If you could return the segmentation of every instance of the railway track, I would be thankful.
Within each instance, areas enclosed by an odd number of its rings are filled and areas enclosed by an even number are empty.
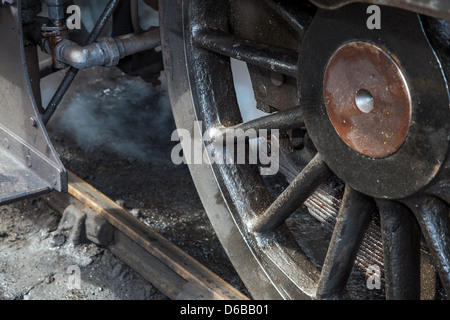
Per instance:
[[[168,240],[150,228],[141,221],[115,202],[73,173],[69,172],[69,186],[68,193],[53,192],[46,197],[47,203],[56,210],[64,214],[62,219],[79,219],[81,225],[77,226],[85,231],[86,237],[91,241],[107,249],[142,276],[170,299],[175,300],[247,300],[247,297]]]

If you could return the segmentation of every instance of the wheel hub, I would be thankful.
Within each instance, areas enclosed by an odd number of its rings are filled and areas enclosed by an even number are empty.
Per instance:
[[[358,41],[346,44],[338,49],[333,55],[327,65],[324,78],[324,100],[327,112],[333,126],[337,133],[346,144],[363,155],[375,158],[385,157],[396,151],[403,143],[408,133],[411,119],[411,101],[407,84],[404,76],[399,67],[386,51],[371,43]]]
[[[299,59],[299,73],[298,90],[306,128],[317,150],[334,173],[357,191],[376,198],[401,199],[423,190],[437,175],[445,161],[449,146],[449,95],[442,65],[424,33],[420,19],[416,14],[383,6],[383,29],[370,31],[366,26],[366,5],[356,4],[333,11],[319,10],[303,41]]]

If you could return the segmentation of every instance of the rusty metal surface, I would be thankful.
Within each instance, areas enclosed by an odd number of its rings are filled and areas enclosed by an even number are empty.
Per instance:
[[[365,5],[353,5],[334,11],[320,10],[309,30],[310,36],[306,41],[310,42],[300,54],[302,76],[299,82],[300,99],[303,109],[307,130],[315,145],[330,167],[338,176],[360,192],[380,198],[401,198],[413,195],[436,178],[448,152],[449,113],[448,104],[448,91],[443,66],[430,46],[417,15],[394,8],[384,8],[383,13],[384,27],[380,30],[369,30],[356,25],[365,26]],[[328,62],[333,55],[343,44],[356,40],[373,43],[387,51],[400,67],[408,85],[411,98],[411,123],[407,138],[395,152],[383,158],[370,158],[349,147],[337,133],[328,116],[323,95],[324,72]],[[353,22],[345,24],[339,22],[343,20]],[[402,18],[402,24],[397,23]],[[320,84],[314,87],[313,83]]]
[[[56,53],[56,47],[62,42],[68,38],[71,31],[64,25],[57,26],[45,24],[41,26],[41,30],[44,41],[44,46],[50,54],[51,52],[53,63],[53,68],[58,69],[64,69],[68,65],[58,60]]]
[[[327,112],[333,126],[340,137],[351,147],[362,154],[375,158],[385,157],[396,151],[403,143],[408,133],[411,120],[411,101],[408,86],[402,72],[397,64],[384,50],[372,44],[363,42],[352,42],[341,47],[335,52],[328,63],[324,77],[324,99]],[[370,109],[362,110],[358,104],[361,92],[367,92],[368,96],[363,98],[371,101]]]

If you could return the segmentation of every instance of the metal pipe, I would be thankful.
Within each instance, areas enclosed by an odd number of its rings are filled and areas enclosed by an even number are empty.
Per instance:
[[[159,28],[156,28],[137,36],[133,34],[116,37],[106,37],[101,39],[97,42],[83,47],[69,40],[65,40],[56,46],[56,56],[59,61],[78,69],[84,69],[96,66],[113,66],[118,64],[120,59],[132,54],[154,48],[160,45]]]
[[[52,98],[46,109],[43,113],[41,117],[44,124],[47,124],[51,117],[55,112],[57,107],[63,98],[68,89],[78,73],[78,69],[70,66],[69,70]],[[121,0],[110,0],[102,13],[93,29],[89,35],[85,45],[88,45],[94,43],[104,28],[107,22],[111,16],[120,1]]]
[[[121,42],[123,46],[124,50],[124,55],[126,56],[146,50],[152,49],[157,47],[161,45],[160,38],[160,32],[159,28],[155,28],[151,30],[143,33],[137,36],[130,35],[128,36],[118,37],[117,41]]]
[[[65,16],[65,7],[69,0],[44,0],[44,2],[48,8],[48,15],[50,20],[53,21],[60,21],[64,20]]]

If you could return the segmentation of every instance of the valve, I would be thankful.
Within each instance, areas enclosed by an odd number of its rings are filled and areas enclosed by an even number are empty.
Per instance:
[[[49,22],[42,25],[41,30],[43,38],[43,47],[45,51],[52,55],[52,64],[53,68],[58,69],[63,69],[67,67],[67,65],[59,61],[56,56],[56,46],[64,40],[68,38],[71,31],[67,26],[66,21],[65,12],[66,14],[66,5],[71,0],[44,0],[44,3],[47,5],[48,9]]]

